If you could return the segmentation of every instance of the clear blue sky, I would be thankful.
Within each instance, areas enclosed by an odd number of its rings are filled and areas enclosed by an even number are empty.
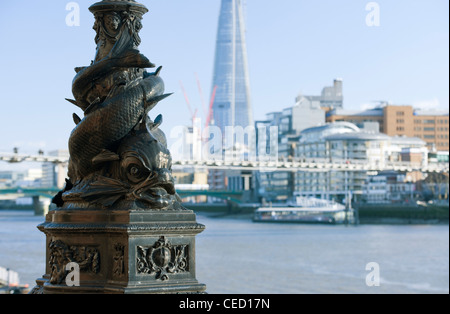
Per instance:
[[[395,104],[405,104],[447,108],[449,103],[449,3],[445,0],[379,0],[381,26],[369,28],[366,24],[368,0],[246,0],[245,11],[252,100],[255,119],[263,119],[267,112],[279,110],[292,106],[298,93],[317,95],[337,77],[344,78],[344,108],[355,109],[377,100],[388,100]],[[75,0],[80,6],[80,27],[66,26],[66,0],[0,1],[1,56],[0,61],[0,152],[11,151],[15,145],[23,152],[32,153],[38,150],[66,149],[69,136],[73,128],[72,113],[82,114],[80,110],[63,99],[72,98],[71,87],[75,67],[88,65],[95,52],[93,17],[88,8],[95,0]],[[201,98],[197,88],[196,73],[199,77],[205,100],[210,97],[216,34],[220,0],[141,0],[151,11],[144,16],[140,51],[156,64],[164,67],[162,75],[166,83],[166,92],[176,92],[173,96],[158,105],[153,112],[164,116],[163,130],[168,134],[173,126],[190,124],[189,113],[179,83],[183,82],[191,102],[201,110]],[[0,163],[0,171],[9,167],[4,163]]]

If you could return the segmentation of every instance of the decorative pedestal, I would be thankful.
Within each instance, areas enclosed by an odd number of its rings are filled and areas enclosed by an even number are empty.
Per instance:
[[[49,212],[44,223],[38,227],[47,236],[46,273],[42,279],[37,280],[37,286],[32,290],[31,294],[150,294],[173,293],[205,293],[206,286],[198,283],[195,277],[195,236],[204,230],[204,226],[196,222],[195,214],[190,210],[161,212],[131,211],[80,210],[57,210]],[[79,270],[79,283],[77,279],[77,266]]]

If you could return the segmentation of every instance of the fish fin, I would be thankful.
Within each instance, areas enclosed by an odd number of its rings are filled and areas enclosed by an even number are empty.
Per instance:
[[[77,102],[76,101],[71,99],[65,98],[65,100],[77,106],[78,106]]]
[[[153,130],[159,127],[163,122],[163,117],[160,113],[160,115],[158,115],[154,121],[152,127],[151,125],[151,130]]]
[[[149,59],[139,52],[139,50],[135,49],[130,49],[125,51],[123,51],[125,52],[118,57],[116,58],[120,59],[124,59],[126,63],[133,67],[144,68],[154,68],[155,66]]]
[[[78,73],[88,67],[77,67],[73,69],[76,71],[74,72]]]
[[[84,112],[86,116],[87,115],[93,111],[94,111],[94,110],[101,101],[99,97],[97,97],[89,106]]]
[[[96,156],[92,159],[92,164],[95,166],[107,162],[116,161],[120,160],[120,156],[117,154],[108,150],[104,149],[101,153]]]
[[[65,100],[76,106],[80,108],[84,111],[85,107],[82,106],[84,105],[77,104],[79,103],[75,100],[70,99],[66,98],[65,99]]]
[[[90,184],[86,192],[84,192],[81,196],[85,201],[97,203],[107,207],[112,205],[129,192],[130,187],[123,182],[115,179],[99,176],[96,181]]]
[[[149,99],[145,102],[145,112],[146,114],[152,109],[161,101],[170,96],[174,94],[172,93],[168,94],[165,94],[158,96],[153,97]]]
[[[162,66],[160,66],[153,75],[155,76],[159,76],[162,69]]]
[[[77,125],[81,122],[81,118],[75,113],[73,113],[73,119],[76,125]]]

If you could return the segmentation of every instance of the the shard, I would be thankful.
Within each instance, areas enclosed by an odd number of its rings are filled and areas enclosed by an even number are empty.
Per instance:
[[[248,126],[253,126],[253,119],[250,98],[250,89],[247,56],[243,10],[241,0],[222,0],[218,27],[213,80],[212,89],[212,94],[215,94],[215,99],[213,107],[213,120],[211,124],[219,126],[224,135],[226,126],[241,126],[245,128]]]

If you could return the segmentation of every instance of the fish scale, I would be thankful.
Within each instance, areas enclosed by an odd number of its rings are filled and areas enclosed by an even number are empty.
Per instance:
[[[104,149],[108,149],[128,134],[139,122],[145,115],[147,110],[148,100],[154,97],[161,96],[164,92],[164,84],[162,79],[158,76],[149,76],[141,81],[139,84],[99,105],[99,109],[89,113],[77,126],[72,132],[69,141],[69,148],[71,160],[74,164],[77,171],[77,176],[84,177],[94,170],[92,159],[96,156]]]

